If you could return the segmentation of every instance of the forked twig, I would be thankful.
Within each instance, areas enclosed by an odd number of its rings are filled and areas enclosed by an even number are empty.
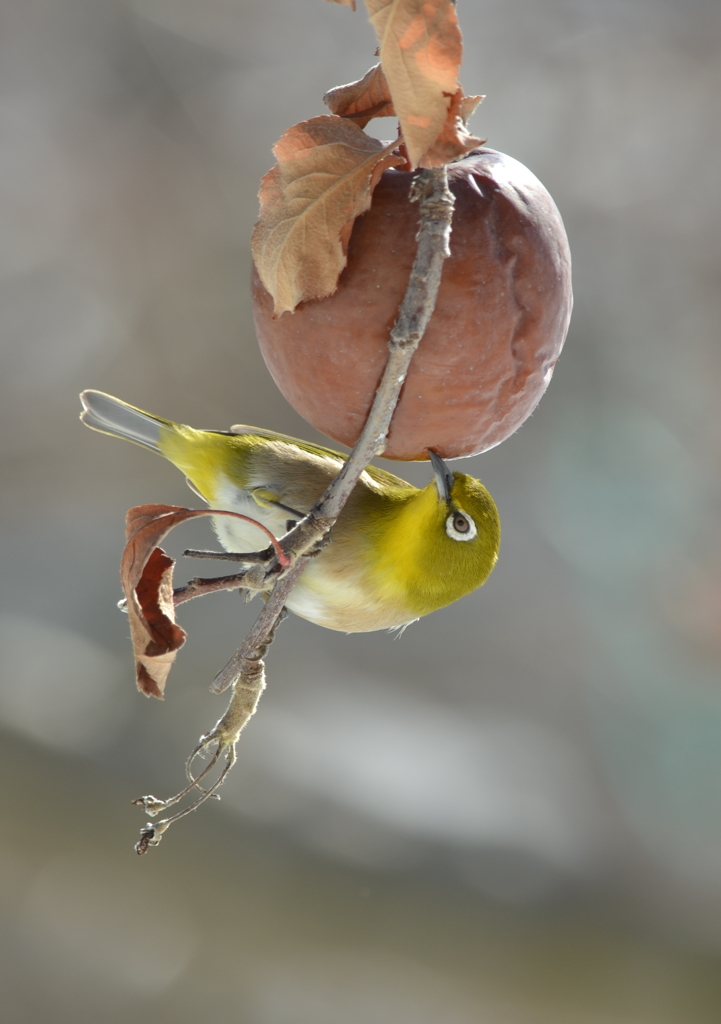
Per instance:
[[[201,794],[195,802],[173,815],[156,823],[148,823],[141,831],[139,840],[135,845],[135,851],[140,855],[145,854],[151,846],[157,846],[170,825],[196,810],[202,804],[211,798],[219,798],[217,792],[235,763],[236,757],[235,745],[225,747],[226,763],[218,778],[208,790],[200,789]],[[155,801],[155,803],[170,806],[179,801],[185,795],[197,786],[197,782],[205,775],[204,771],[199,778],[179,794],[167,801]],[[149,814],[158,813],[162,806],[153,811],[145,804],[146,800],[154,801],[155,797],[135,799],[134,804],[141,804],[145,807]],[[217,762],[222,751],[219,747],[208,766],[206,770],[210,770]]]
[[[226,712],[211,731],[203,736],[188,761],[189,786],[165,803],[149,797],[137,800],[151,815],[177,802],[195,788],[202,793],[192,805],[153,826],[150,822],[142,831],[136,850],[144,854],[150,846],[157,845],[170,824],[189,813],[216,794],[235,760],[235,745],[243,728],[254,712],[265,685],[263,657],[274,636],[289,595],[309,561],[308,553],[328,534],[361,475],[372,458],[384,450],[387,434],[409,366],[435,307],[443,263],[448,254],[454,199],[448,187],[446,166],[420,172],[413,184],[410,199],[420,203],[418,245],[409,283],[389,340],[389,357],[363,431],[346,462],[314,508],[279,542],[293,564],[278,577],[260,614],[237,652],[217,675],[210,688],[216,694],[232,686],[232,695]],[[175,593],[176,604],[215,590],[241,588],[247,572],[211,580],[195,580]],[[244,556],[245,560],[262,562],[268,567],[253,566],[255,584],[261,572],[266,585],[280,567],[264,558]],[[210,763],[198,777],[191,776],[192,760],[213,744],[217,745]],[[216,782],[207,789],[198,785],[226,752],[226,763]],[[215,557],[215,553],[191,551],[194,557]]]

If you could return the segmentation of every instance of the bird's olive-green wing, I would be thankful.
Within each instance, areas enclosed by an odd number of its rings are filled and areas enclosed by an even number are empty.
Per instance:
[[[323,457],[330,457],[347,461],[348,455],[320,445],[309,442],[284,434],[250,426],[238,424],[230,427],[230,434],[250,434],[290,444],[306,452]],[[408,488],[412,486],[408,482],[393,474],[377,467],[370,465],[365,470],[375,482],[389,486]]]

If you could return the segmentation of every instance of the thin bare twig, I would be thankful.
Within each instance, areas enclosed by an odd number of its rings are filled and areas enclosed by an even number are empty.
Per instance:
[[[171,824],[193,812],[202,804],[209,799],[217,797],[217,791],[223,783],[235,763],[236,755],[234,746],[225,747],[226,762],[218,778],[207,791],[197,786],[197,780],[175,797],[168,801],[156,801],[157,805],[164,803],[168,806],[175,803],[193,788],[200,788],[201,795],[190,805],[173,815],[154,824],[149,822],[141,831],[141,838],[135,845],[135,851],[140,855],[145,854],[151,846],[158,846],[164,834]],[[223,751],[219,747],[208,767],[213,767]],[[132,803],[143,804],[145,799],[152,801],[156,798],[142,798]],[[148,813],[152,813],[150,809],[146,806]],[[155,813],[162,809],[158,807]]]

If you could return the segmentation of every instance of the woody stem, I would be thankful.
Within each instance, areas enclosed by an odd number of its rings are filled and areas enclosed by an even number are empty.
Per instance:
[[[374,456],[382,453],[395,409],[412,359],[434,310],[444,261],[450,253],[449,247],[454,198],[448,187],[447,168],[443,167],[422,171],[414,183],[410,199],[419,201],[420,213],[417,237],[418,246],[407,289],[389,339],[389,357],[363,430],[349,457],[320,500],[307,517],[287,537],[289,555],[298,536],[300,550],[306,550],[313,539],[319,539],[331,529],[365,468]],[[216,677],[210,689],[220,692],[240,679],[264,647],[291,592],[309,559],[303,553],[288,571],[277,581],[263,610],[236,653]]]
[[[232,697],[224,714],[213,729],[202,738],[192,757],[201,750],[216,744],[215,761],[225,751],[226,763],[218,779],[189,807],[173,816],[143,829],[136,850],[141,853],[158,844],[168,826],[214,795],[235,760],[235,745],[242,729],[254,712],[265,684],[263,659],[281,619],[287,599],[310,559],[309,552],[332,528],[363,471],[374,456],[383,452],[391,422],[411,361],[435,307],[443,263],[448,254],[454,199],[448,188],[446,167],[421,171],[413,186],[410,198],[420,204],[418,247],[408,286],[389,340],[389,357],[361,435],[349,457],[316,506],[283,540],[281,545],[293,564],[277,579],[261,613],[236,653],[216,677],[210,689],[218,693],[232,685]],[[240,584],[245,573],[214,580],[195,580],[176,593],[176,604],[205,592]],[[177,801],[160,801],[147,797],[140,800],[152,813]]]

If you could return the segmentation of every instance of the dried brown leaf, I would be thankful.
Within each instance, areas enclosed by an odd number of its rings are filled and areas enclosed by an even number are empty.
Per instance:
[[[121,581],[125,595],[131,635],[136,664],[136,678],[138,689],[146,695],[162,699],[167,677],[177,652],[185,641],[186,633],[175,622],[172,594],[172,571],[174,563],[157,545],[175,524],[183,520],[177,514],[187,511],[174,506],[156,505],[145,505],[131,508],[126,516],[126,544],[121,563]]]
[[[364,128],[372,118],[380,117],[395,116],[395,111],[393,106],[387,81],[380,63],[372,67],[359,81],[333,88],[322,98],[333,114],[352,119],[358,127]]]
[[[127,606],[130,623],[131,638],[136,660],[136,678],[138,689],[146,695],[162,699],[168,675],[178,651],[185,641],[186,632],[175,623],[173,599],[172,573],[175,562],[160,547],[154,547],[150,554],[132,597],[128,597]]]
[[[121,581],[125,595],[132,642],[136,661],[136,678],[138,689],[146,695],[162,699],[168,675],[178,651],[186,639],[186,633],[175,621],[172,579],[174,561],[158,545],[174,527],[188,520],[207,515],[227,515],[255,523],[252,519],[233,512],[210,510],[194,510],[176,506],[149,504],[131,508],[126,515],[126,543],[121,562]],[[286,568],[289,561],[273,536],[261,523],[255,524],[271,539],[280,563]]]
[[[465,125],[485,97],[484,95],[478,95],[464,96],[462,95],[460,100],[459,111],[461,118]]]
[[[346,262],[347,245],[355,219],[370,206],[373,190],[385,169],[405,162],[392,152],[399,142],[384,147],[347,119],[332,115],[323,115],[295,125],[285,133],[274,147],[277,163],[262,179],[260,193],[260,215],[251,240],[254,261],[263,284],[274,299],[274,317],[293,310],[300,302],[324,297],[333,293]]]
[[[420,166],[428,168],[441,166],[461,157],[481,144],[483,140],[471,134],[466,127],[466,121],[483,97],[465,97],[460,87],[451,99],[445,123],[436,141],[421,157]],[[464,116],[466,109],[468,114]]]
[[[451,99],[459,88],[458,72],[462,56],[462,41],[453,0],[366,0],[366,6],[380,42],[380,57],[413,168],[420,165],[423,156],[436,142],[446,123]]]

